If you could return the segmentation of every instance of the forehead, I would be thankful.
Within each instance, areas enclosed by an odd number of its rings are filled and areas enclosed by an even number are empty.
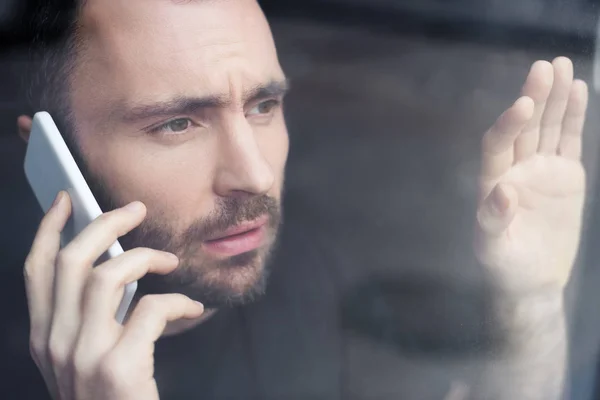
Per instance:
[[[251,0],[89,0],[82,14],[80,31],[83,47],[80,64],[75,74],[73,88],[74,104],[91,106],[103,101],[115,101],[128,102],[150,100],[167,100],[175,96],[220,94],[241,91],[248,87],[283,77],[269,27],[256,1]]]

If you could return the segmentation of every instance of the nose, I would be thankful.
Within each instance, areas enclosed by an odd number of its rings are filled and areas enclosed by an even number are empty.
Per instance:
[[[220,133],[218,163],[214,184],[214,190],[217,195],[224,197],[251,195],[259,195],[267,193],[273,186],[275,179],[272,168],[266,159],[257,141],[252,127],[243,115],[228,123],[228,128]]]

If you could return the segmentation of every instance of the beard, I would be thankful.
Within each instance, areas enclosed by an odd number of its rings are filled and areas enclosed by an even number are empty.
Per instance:
[[[176,270],[167,275],[147,275],[138,282],[137,297],[147,294],[180,293],[200,302],[207,308],[217,308],[230,307],[247,303],[264,294],[269,273],[269,257],[276,243],[278,231],[282,221],[281,205],[277,199],[266,195],[241,197],[219,197],[214,208],[208,215],[193,222],[182,232],[175,232],[170,225],[166,216],[149,212],[146,218],[138,227],[119,239],[120,243],[125,251],[139,247],[145,247],[173,253],[179,257],[180,262]],[[216,259],[202,251],[202,243],[222,232],[245,221],[251,221],[268,215],[268,222],[266,228],[266,243],[258,249],[223,259]],[[85,162],[78,147],[71,142],[69,147],[101,209],[106,212],[126,205],[102,178],[92,172]]]
[[[269,258],[276,239],[281,219],[280,207],[276,200],[267,196],[258,196],[245,199],[237,198],[220,198],[215,209],[209,216],[196,220],[182,233],[177,235],[170,231],[163,218],[155,217],[148,218],[138,227],[121,238],[120,242],[125,250],[143,246],[176,254],[181,261],[175,271],[167,275],[148,275],[139,281],[138,291],[140,294],[181,293],[201,303],[207,308],[220,308],[248,303],[264,293],[269,272]],[[251,221],[266,215],[269,217],[265,235],[268,239],[261,248],[223,259],[216,259],[204,253],[201,249],[202,243],[217,234],[246,221]]]

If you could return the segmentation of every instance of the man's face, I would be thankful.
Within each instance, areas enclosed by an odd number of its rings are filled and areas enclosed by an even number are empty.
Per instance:
[[[255,0],[151,0],[90,0],[83,11],[80,34],[83,46],[72,80],[71,103],[76,140],[88,180],[105,210],[139,199],[147,205],[148,216],[142,225],[121,241],[125,248],[144,246],[173,252],[181,258],[180,267],[169,276],[146,279],[147,291],[184,293],[212,307],[241,302],[260,292],[264,284],[267,255],[274,243],[280,220],[280,204],[288,145],[288,138],[281,104],[286,85],[268,25]]]

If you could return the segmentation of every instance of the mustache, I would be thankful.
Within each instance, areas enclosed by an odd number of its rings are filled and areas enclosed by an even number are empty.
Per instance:
[[[142,246],[165,251],[183,250],[196,243],[205,241],[245,221],[251,221],[267,215],[269,228],[273,229],[278,227],[281,223],[282,215],[279,201],[266,195],[243,198],[234,197],[220,198],[215,207],[208,215],[199,219],[193,223],[180,235],[176,235],[165,228],[164,222],[159,223],[160,217],[155,221],[150,220],[144,222],[138,227],[120,239],[122,245],[127,248],[132,248]]]
[[[269,216],[269,220],[268,225],[273,228],[279,225],[281,218],[280,207],[278,201],[271,197],[263,195],[261,196],[244,199],[238,198],[222,198],[217,202],[217,206],[208,216],[203,218],[190,226],[186,231],[183,236],[193,241],[203,241],[216,236],[229,229],[243,222],[252,221],[264,216]]]

